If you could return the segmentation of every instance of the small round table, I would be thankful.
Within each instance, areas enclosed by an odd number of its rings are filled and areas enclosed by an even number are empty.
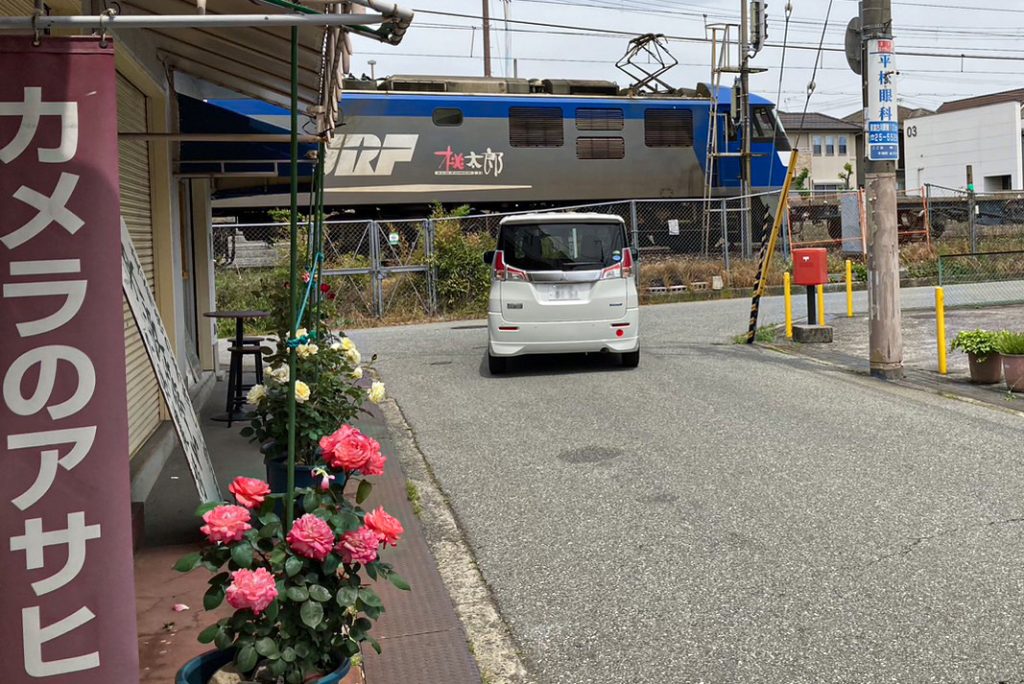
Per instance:
[[[244,343],[244,320],[266,318],[270,317],[270,312],[255,310],[246,310],[242,311],[214,311],[203,313],[204,317],[219,319],[236,319],[236,332],[234,342],[234,348],[241,349]],[[229,381],[227,391],[226,413],[214,416],[213,420],[227,422],[229,426],[234,421],[247,421],[250,417],[241,410],[236,390]],[[237,373],[238,383],[241,384],[241,357],[239,354]]]

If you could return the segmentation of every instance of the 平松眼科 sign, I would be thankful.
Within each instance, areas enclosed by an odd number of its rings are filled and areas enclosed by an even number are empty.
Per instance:
[[[868,94],[864,120],[867,159],[871,161],[895,161],[899,159],[899,121],[896,91],[896,73],[893,39],[872,39],[867,44],[865,68]]]

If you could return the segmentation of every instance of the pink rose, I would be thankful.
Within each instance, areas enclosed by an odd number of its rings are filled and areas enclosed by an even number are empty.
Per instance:
[[[229,485],[229,490],[235,497],[239,504],[249,509],[257,508],[263,504],[267,495],[269,495],[271,490],[268,484],[256,478],[238,477]]]
[[[375,450],[371,452],[370,457],[360,471],[364,476],[380,476],[384,474],[384,466],[387,459],[381,454],[379,444],[374,441]]]
[[[327,523],[314,515],[307,513],[295,521],[287,536],[287,541],[290,547],[297,555],[318,561],[322,561],[330,554],[335,542],[333,531]]]
[[[245,507],[234,505],[221,505],[202,515],[203,519],[207,524],[201,527],[200,531],[212,542],[229,543],[240,541],[252,527],[249,523],[251,519],[250,513]]]
[[[226,598],[228,603],[237,610],[250,609],[255,615],[259,615],[275,600],[278,595],[275,578],[267,569],[261,567],[254,570],[241,569],[231,573],[232,581],[226,591]]]
[[[371,530],[376,533],[381,542],[395,547],[404,531],[402,524],[395,518],[387,513],[381,506],[373,511],[368,513],[364,517],[364,525]]]
[[[379,454],[380,446],[376,441],[362,434],[359,430],[348,425],[344,425],[333,434],[322,437],[319,444],[323,450],[323,457],[326,463],[333,468],[350,472],[362,469],[374,453]]]
[[[345,563],[353,564],[357,563],[365,565],[376,560],[377,558],[380,539],[377,533],[364,526],[354,531],[346,532],[341,538],[336,549]]]

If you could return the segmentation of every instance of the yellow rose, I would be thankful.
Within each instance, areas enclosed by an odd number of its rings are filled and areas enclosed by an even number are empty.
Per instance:
[[[353,347],[353,348],[345,352],[346,357],[350,364],[354,366],[359,366],[361,363],[361,355],[359,351]]]
[[[267,371],[267,375],[272,379],[280,384],[284,384],[288,383],[290,374],[288,365],[282,364],[281,366]]]
[[[308,335],[308,332],[306,328],[302,327],[303,328],[298,328],[296,331],[295,338],[298,339],[304,337]]]
[[[261,384],[254,384],[247,394],[247,402],[253,405],[258,405],[267,395],[265,386]]]
[[[315,355],[318,353],[319,349],[318,345],[311,343],[298,345],[296,349],[298,357],[305,359]]]
[[[348,337],[344,337],[341,343],[341,347],[345,352],[356,350],[356,346],[352,340]]]
[[[296,380],[295,385],[295,398],[298,403],[305,403],[310,397],[310,389],[308,385],[300,380]]]
[[[379,404],[385,399],[385,385],[381,382],[375,380],[372,384],[368,394],[369,400],[375,404]]]
[[[360,367],[356,367],[351,373],[351,377],[355,380],[360,380],[363,376],[363,369]]]

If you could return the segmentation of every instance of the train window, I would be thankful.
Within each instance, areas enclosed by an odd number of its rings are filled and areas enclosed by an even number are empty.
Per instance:
[[[771,111],[768,107],[756,107],[753,109],[752,122],[752,126],[753,130],[752,141],[757,142],[773,142],[775,135],[775,126]]]
[[[462,124],[463,120],[463,114],[461,110],[456,108],[438,108],[433,111],[433,123],[438,126],[458,126]]]
[[[691,110],[675,110],[650,108],[645,111],[645,143],[647,147],[693,147],[693,116]]]
[[[578,137],[576,143],[576,153],[578,159],[623,159],[625,155],[625,142],[623,137]]]
[[[619,131],[624,129],[624,117],[623,110],[619,108],[577,108],[576,113],[576,129],[582,131]]]
[[[561,147],[564,143],[563,116],[562,109],[557,107],[511,107],[509,113],[509,134],[511,147]]]

